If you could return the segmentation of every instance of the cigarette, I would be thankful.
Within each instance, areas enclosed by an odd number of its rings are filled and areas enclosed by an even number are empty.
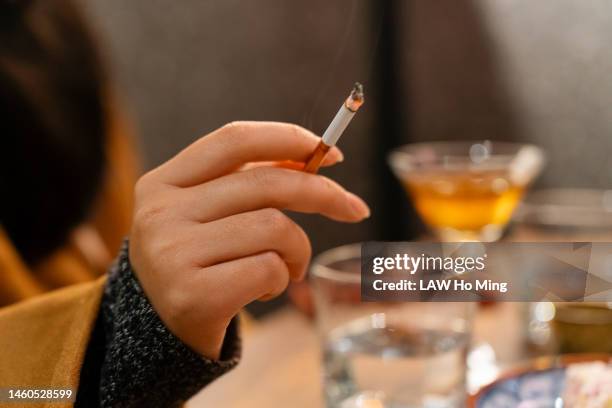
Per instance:
[[[364,103],[364,97],[363,86],[359,83],[355,83],[351,93],[342,105],[332,121],[324,133],[318,145],[312,154],[303,171],[313,174],[317,172],[330,149],[336,144],[347,127],[353,118],[355,114]]]

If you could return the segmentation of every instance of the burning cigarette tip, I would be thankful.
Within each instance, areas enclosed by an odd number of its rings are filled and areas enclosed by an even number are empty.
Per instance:
[[[364,93],[363,86],[360,82],[356,82],[350,94],[345,103],[345,106],[353,113],[357,111],[361,106],[364,102]]]
[[[364,92],[362,83],[356,82],[352,90],[351,95],[350,94],[351,98],[352,99],[356,101],[360,101],[364,99]]]

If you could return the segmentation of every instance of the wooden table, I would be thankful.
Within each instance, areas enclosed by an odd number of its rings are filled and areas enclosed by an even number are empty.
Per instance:
[[[293,308],[287,307],[262,320],[251,325],[243,337],[243,360],[238,367],[203,390],[188,402],[187,408],[222,407],[236,408],[271,407],[313,408],[322,407],[320,354],[317,336],[312,323]],[[488,343],[495,352],[496,366],[492,367],[485,361],[476,362],[476,370],[472,370],[472,379],[482,383],[490,380],[496,373],[496,369],[520,360],[525,357],[523,350],[521,316],[522,303],[501,303],[491,306],[481,307],[475,320],[474,335],[474,344]]]

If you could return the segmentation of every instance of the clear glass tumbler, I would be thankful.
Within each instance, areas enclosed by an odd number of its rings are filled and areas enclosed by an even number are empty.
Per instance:
[[[360,269],[361,245],[355,244],[340,247],[324,252],[313,261],[311,276],[315,300],[317,324],[322,344],[325,400],[327,408],[410,408],[452,408],[463,407],[465,398],[466,358],[470,340],[474,303],[415,302],[399,303],[360,302]]]

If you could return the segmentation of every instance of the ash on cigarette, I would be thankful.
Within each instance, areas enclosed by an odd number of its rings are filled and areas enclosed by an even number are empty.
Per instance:
[[[364,92],[362,83],[356,82],[351,92],[351,99],[356,100],[354,101],[359,101],[364,99]]]

